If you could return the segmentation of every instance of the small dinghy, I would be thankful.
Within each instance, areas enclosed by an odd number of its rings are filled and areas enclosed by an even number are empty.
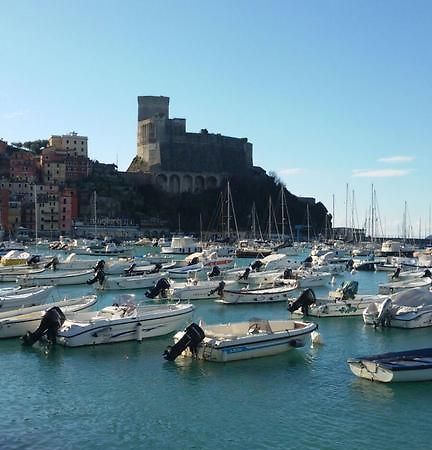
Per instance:
[[[387,353],[348,359],[347,362],[353,374],[359,377],[374,381],[387,382],[427,381],[432,379],[432,348],[419,349],[406,351]]]
[[[290,320],[272,320],[252,319],[248,321],[226,324],[208,325],[192,323],[185,331],[177,332],[174,337],[174,345],[167,348],[164,354],[165,359],[173,361],[180,355],[216,362],[227,362],[274,355],[296,348],[305,346],[306,339],[317,328],[317,324]]]
[[[89,278],[93,274],[93,270],[88,270],[84,271],[61,271],[57,272],[51,271],[45,271],[39,274],[33,274],[18,276],[16,281],[18,285],[23,287],[38,286],[57,286],[70,285],[85,284]]]

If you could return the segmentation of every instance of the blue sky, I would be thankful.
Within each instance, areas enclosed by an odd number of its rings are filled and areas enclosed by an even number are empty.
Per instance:
[[[408,206],[408,221],[414,235],[429,233],[431,195],[432,93],[431,83],[432,65],[432,3],[428,1],[273,0],[165,1],[13,1],[0,0],[1,16],[0,69],[0,137],[9,141],[38,139],[74,130],[89,137],[89,157],[104,162],[118,162],[119,170],[125,170],[136,153],[137,95],[165,95],[170,97],[171,117],[186,117],[189,132],[206,128],[211,132],[247,138],[254,144],[254,162],[269,171],[277,172],[293,194],[314,197],[325,204],[331,213],[333,194],[335,198],[335,225],[345,225],[346,183],[351,199],[354,191],[355,209],[349,201],[348,216],[354,215],[355,225],[363,225],[370,205],[371,185],[375,186],[383,231],[388,234],[400,235],[405,201]]]

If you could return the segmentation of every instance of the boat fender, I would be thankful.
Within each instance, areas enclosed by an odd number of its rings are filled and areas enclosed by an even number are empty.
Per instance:
[[[28,332],[22,337],[23,345],[31,346],[38,341],[46,334],[47,338],[49,342],[54,344],[56,341],[56,336],[57,332],[61,327],[65,320],[65,315],[59,307],[51,307],[43,316],[40,324],[36,331],[32,333]]]
[[[199,343],[203,340],[205,336],[205,332],[199,325],[195,323],[191,323],[184,331],[184,335],[172,346],[168,346],[166,350],[164,351],[163,356],[166,360],[170,361],[174,361],[183,351],[189,348],[193,355],[196,355],[197,351],[197,347]]]
[[[311,342],[312,346],[320,345],[324,345],[324,341],[321,335],[318,331],[313,331],[311,334]]]
[[[140,342],[142,341],[143,337],[143,331],[141,322],[138,322],[137,325],[137,341]]]

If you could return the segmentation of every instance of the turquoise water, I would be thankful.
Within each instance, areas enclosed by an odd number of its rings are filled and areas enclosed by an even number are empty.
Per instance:
[[[328,319],[316,319],[325,345],[313,348],[307,347],[273,357],[223,364],[181,359],[171,364],[162,358],[162,352],[171,342],[171,336],[136,342],[72,349],[58,347],[46,353],[39,348],[23,348],[18,340],[0,341],[0,402],[0,449],[81,449],[279,449],[386,449],[431,449],[427,423],[431,421],[432,384],[428,382],[393,384],[381,384],[359,379],[352,375],[346,363],[347,357],[380,352],[430,346],[432,329],[406,330],[387,329],[379,330],[364,326],[361,318]],[[195,302],[197,307],[195,319],[202,318],[209,323],[243,320],[251,317],[284,318],[287,313],[285,304],[261,305],[222,305],[205,300]],[[377,284],[385,279],[385,273],[356,273],[361,292],[374,292]],[[72,296],[89,292],[88,286],[58,290]],[[112,304],[114,294],[100,296],[100,305]]]

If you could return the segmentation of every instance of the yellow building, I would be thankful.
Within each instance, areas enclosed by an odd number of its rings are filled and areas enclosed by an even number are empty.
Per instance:
[[[58,151],[64,152],[68,156],[81,156],[88,157],[88,137],[78,135],[75,131],[65,135],[52,135],[49,139],[49,147],[51,147]]]

